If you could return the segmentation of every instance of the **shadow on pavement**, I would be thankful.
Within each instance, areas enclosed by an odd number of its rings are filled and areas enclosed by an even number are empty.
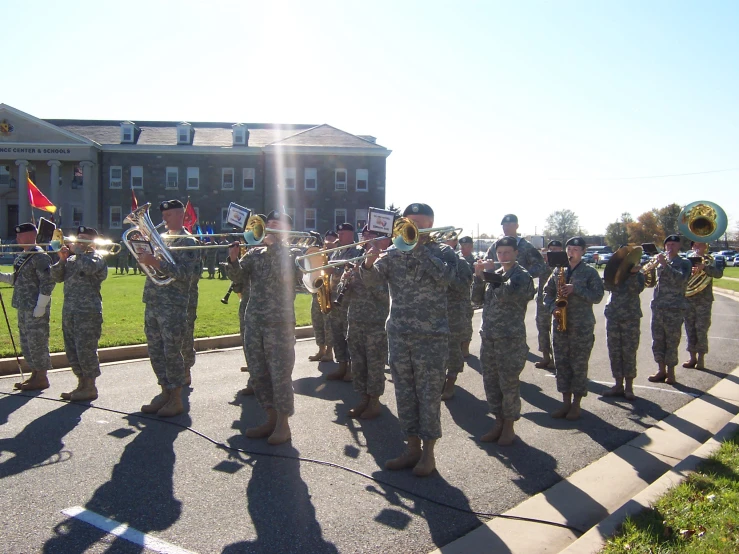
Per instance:
[[[0,425],[7,424],[10,414],[24,406],[24,405],[37,396],[35,395],[27,393],[17,394],[0,395]]]

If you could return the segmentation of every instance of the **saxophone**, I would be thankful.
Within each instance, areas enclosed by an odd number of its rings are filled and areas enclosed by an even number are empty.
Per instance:
[[[560,332],[565,332],[567,329],[567,312],[566,310],[568,302],[567,298],[561,293],[566,285],[565,267],[560,267],[559,271],[557,287],[557,296],[555,300],[555,308],[552,314],[556,322],[556,330]]]

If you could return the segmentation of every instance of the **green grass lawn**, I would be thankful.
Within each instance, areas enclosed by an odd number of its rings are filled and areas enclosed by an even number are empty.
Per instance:
[[[103,311],[104,321],[100,347],[146,343],[143,327],[144,305],[141,301],[145,275],[116,275],[114,268],[109,268],[108,278],[102,283]],[[195,327],[195,337],[203,337],[239,333],[238,310],[239,300],[237,295],[231,294],[228,305],[221,304],[221,300],[229,287],[231,281],[205,278],[199,282],[199,295],[198,316]],[[58,283],[52,294],[50,351],[57,352],[64,350],[61,328],[61,315],[63,299],[63,285]],[[311,294],[298,294],[295,303],[297,326],[310,325]],[[17,346],[20,350],[16,311],[11,307],[12,287],[1,283],[0,289]],[[0,321],[0,357],[14,356],[5,321]],[[1,266],[0,271],[13,272],[9,266]]]
[[[688,553],[692,554],[707,553],[739,553],[739,433],[723,444],[719,450],[682,484],[672,489],[651,508],[624,522],[621,533],[608,541],[607,546],[602,552],[609,554],[628,552],[633,554],[640,553]]]
[[[733,267],[725,267],[724,270],[724,275],[728,277],[737,278],[739,278],[739,267],[735,267],[731,266]]]

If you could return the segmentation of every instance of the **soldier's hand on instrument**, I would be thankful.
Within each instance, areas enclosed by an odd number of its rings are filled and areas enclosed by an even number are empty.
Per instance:
[[[667,265],[667,260],[664,254],[665,253],[660,253],[659,255],[658,253],[657,259],[660,265],[665,266]]]
[[[160,260],[153,255],[149,253],[140,254],[138,259],[141,264],[152,267],[156,269],[160,269]]]
[[[571,295],[573,293],[574,289],[574,285],[572,284],[567,284],[562,287],[561,292],[562,296],[567,297]]]
[[[696,274],[700,272],[704,271],[706,265],[701,263],[693,267],[693,274]]]
[[[67,260],[70,254],[70,249],[66,246],[62,246],[58,252],[58,253],[60,260],[65,261]]]
[[[230,244],[228,251],[229,253],[229,259],[233,262],[238,261],[240,253],[240,243],[237,241],[235,241]]]
[[[367,255],[365,259],[365,267],[372,267],[379,256],[381,252],[376,243],[369,243],[367,250]]]

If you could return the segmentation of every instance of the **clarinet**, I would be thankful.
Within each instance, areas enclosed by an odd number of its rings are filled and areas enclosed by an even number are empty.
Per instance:
[[[230,296],[233,291],[233,283],[232,283],[224,297],[221,299],[221,303],[225,305],[229,303],[228,302]]]

